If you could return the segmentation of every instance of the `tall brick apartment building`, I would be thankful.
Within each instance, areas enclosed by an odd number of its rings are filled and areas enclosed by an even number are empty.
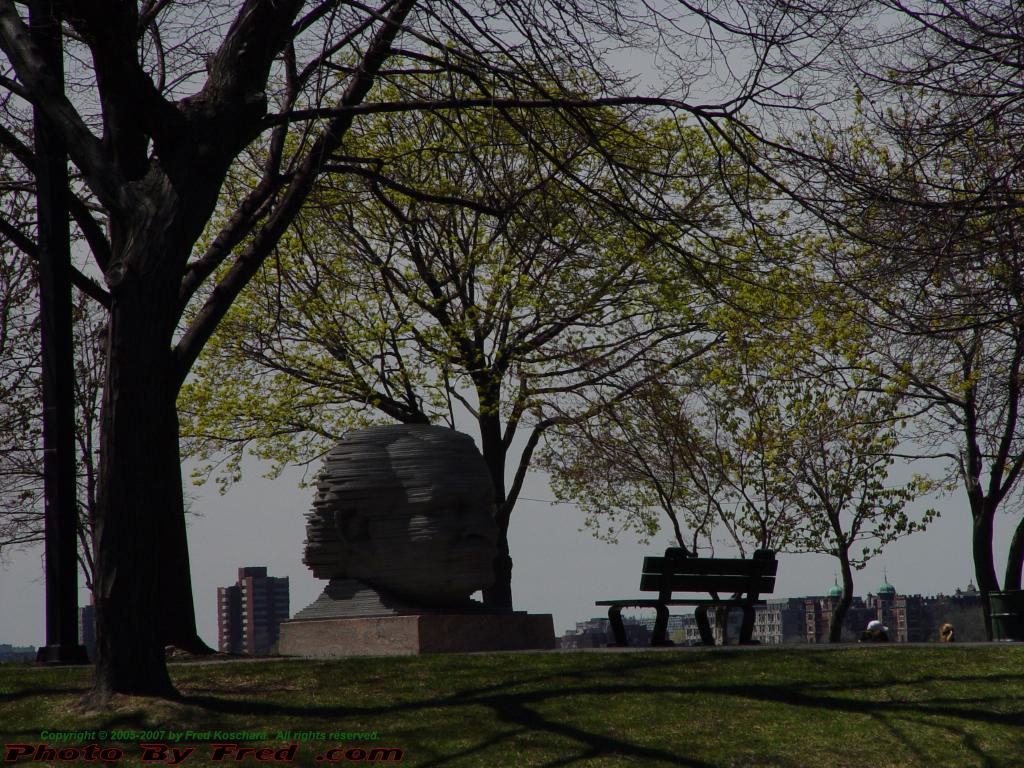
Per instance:
[[[218,619],[218,643],[220,652],[243,654],[255,656],[268,654],[273,650],[278,640],[279,624],[289,618],[289,577],[268,577],[266,567],[245,567],[238,569],[238,580],[234,586],[221,587],[217,589]]]

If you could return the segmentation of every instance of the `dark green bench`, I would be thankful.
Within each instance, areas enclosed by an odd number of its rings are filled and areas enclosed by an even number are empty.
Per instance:
[[[740,607],[743,612],[739,643],[751,644],[754,625],[754,607],[766,604],[759,596],[773,593],[778,562],[771,550],[757,550],[750,559],[688,557],[682,548],[669,547],[663,557],[645,557],[640,587],[641,592],[658,592],[657,599],[601,600],[596,605],[609,606],[608,614],[616,647],[627,645],[625,629],[621,615],[624,607],[647,607],[656,609],[657,616],[651,642],[652,646],[673,645],[666,637],[669,605],[697,606],[695,615],[702,642],[707,645],[714,645],[714,640],[707,617],[707,608]],[[673,597],[676,592],[708,593],[710,598]]]

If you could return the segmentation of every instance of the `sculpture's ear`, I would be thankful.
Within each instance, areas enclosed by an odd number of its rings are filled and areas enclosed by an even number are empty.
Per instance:
[[[353,545],[357,544],[362,546],[369,543],[369,521],[367,517],[354,509],[342,509],[335,512],[335,523],[339,536],[345,544]]]

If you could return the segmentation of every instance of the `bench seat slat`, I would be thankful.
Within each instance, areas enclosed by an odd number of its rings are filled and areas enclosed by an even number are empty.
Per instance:
[[[655,607],[659,605],[700,606],[717,606],[740,607],[748,605],[767,605],[766,600],[761,599],[755,600],[748,600],[743,598],[714,600],[715,599],[697,599],[680,598],[663,601],[655,599],[632,599],[595,601],[595,605],[608,606],[618,605],[625,607]]]
[[[720,592],[754,591],[760,593],[770,593],[774,591],[775,576],[756,577],[732,575],[703,575],[674,574],[668,577],[671,591],[706,592]],[[640,591],[661,591],[663,575],[644,574],[641,579]]]

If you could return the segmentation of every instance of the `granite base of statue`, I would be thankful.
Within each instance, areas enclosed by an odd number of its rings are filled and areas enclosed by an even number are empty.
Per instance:
[[[366,655],[391,655],[467,651],[549,649],[555,646],[552,616],[514,612],[496,612],[471,599],[472,594],[491,585],[498,533],[495,521],[493,488],[485,462],[470,437],[443,427],[423,425],[389,425],[351,431],[326,455],[312,510],[307,515],[304,561],[316,577],[329,580],[321,596],[280,627],[280,654],[320,658]]]

